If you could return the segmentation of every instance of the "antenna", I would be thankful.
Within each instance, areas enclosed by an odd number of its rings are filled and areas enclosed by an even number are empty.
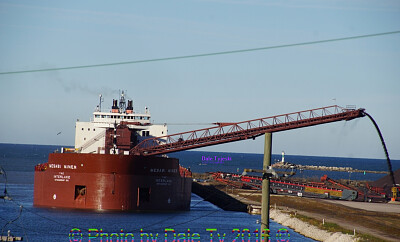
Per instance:
[[[99,112],[101,112],[101,104],[104,100],[103,96],[102,95],[101,93],[99,96]]]

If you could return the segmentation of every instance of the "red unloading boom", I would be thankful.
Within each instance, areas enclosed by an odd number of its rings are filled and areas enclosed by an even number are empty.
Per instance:
[[[271,133],[288,130],[312,126],[322,124],[346,120],[346,121],[365,116],[364,109],[344,108],[336,105],[298,112],[263,118],[233,123],[218,123],[218,126],[159,137],[150,138],[143,141],[130,150],[131,154],[144,156],[164,154],[174,152],[214,145],[253,138],[253,139],[266,133]]]

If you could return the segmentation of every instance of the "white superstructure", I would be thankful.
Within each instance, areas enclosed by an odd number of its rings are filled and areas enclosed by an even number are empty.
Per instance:
[[[100,104],[96,109],[90,122],[76,122],[75,145],[75,151],[82,153],[91,153],[112,154],[118,153],[118,142],[114,142],[119,139],[124,140],[126,146],[129,142],[131,148],[145,139],[155,137],[163,136],[167,135],[167,125],[154,125],[150,123],[151,116],[148,108],[146,107],[144,113],[138,113],[133,110],[132,100],[128,100],[128,106],[126,106],[124,93],[122,91],[118,107],[118,100],[113,100],[113,105],[111,111],[101,111],[101,95],[100,98]],[[117,132],[117,129],[122,129],[129,130],[128,132]],[[111,142],[113,143],[111,148],[106,144]],[[127,154],[130,152],[125,149],[123,154]],[[121,137],[125,135],[131,137]]]

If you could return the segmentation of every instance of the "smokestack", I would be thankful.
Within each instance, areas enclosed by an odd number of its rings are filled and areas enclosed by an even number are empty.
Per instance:
[[[128,100],[128,105],[126,109],[126,113],[129,114],[133,113],[133,104],[132,100]]]
[[[119,112],[118,101],[114,99],[113,100],[112,113],[118,113]]]

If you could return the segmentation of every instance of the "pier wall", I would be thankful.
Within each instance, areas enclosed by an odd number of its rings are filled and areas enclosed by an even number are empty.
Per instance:
[[[201,184],[197,182],[193,182],[192,185],[192,192],[201,197],[205,200],[210,202],[224,210],[231,211],[247,212],[247,204],[245,204],[222,191],[219,190],[214,186],[207,183]]]

